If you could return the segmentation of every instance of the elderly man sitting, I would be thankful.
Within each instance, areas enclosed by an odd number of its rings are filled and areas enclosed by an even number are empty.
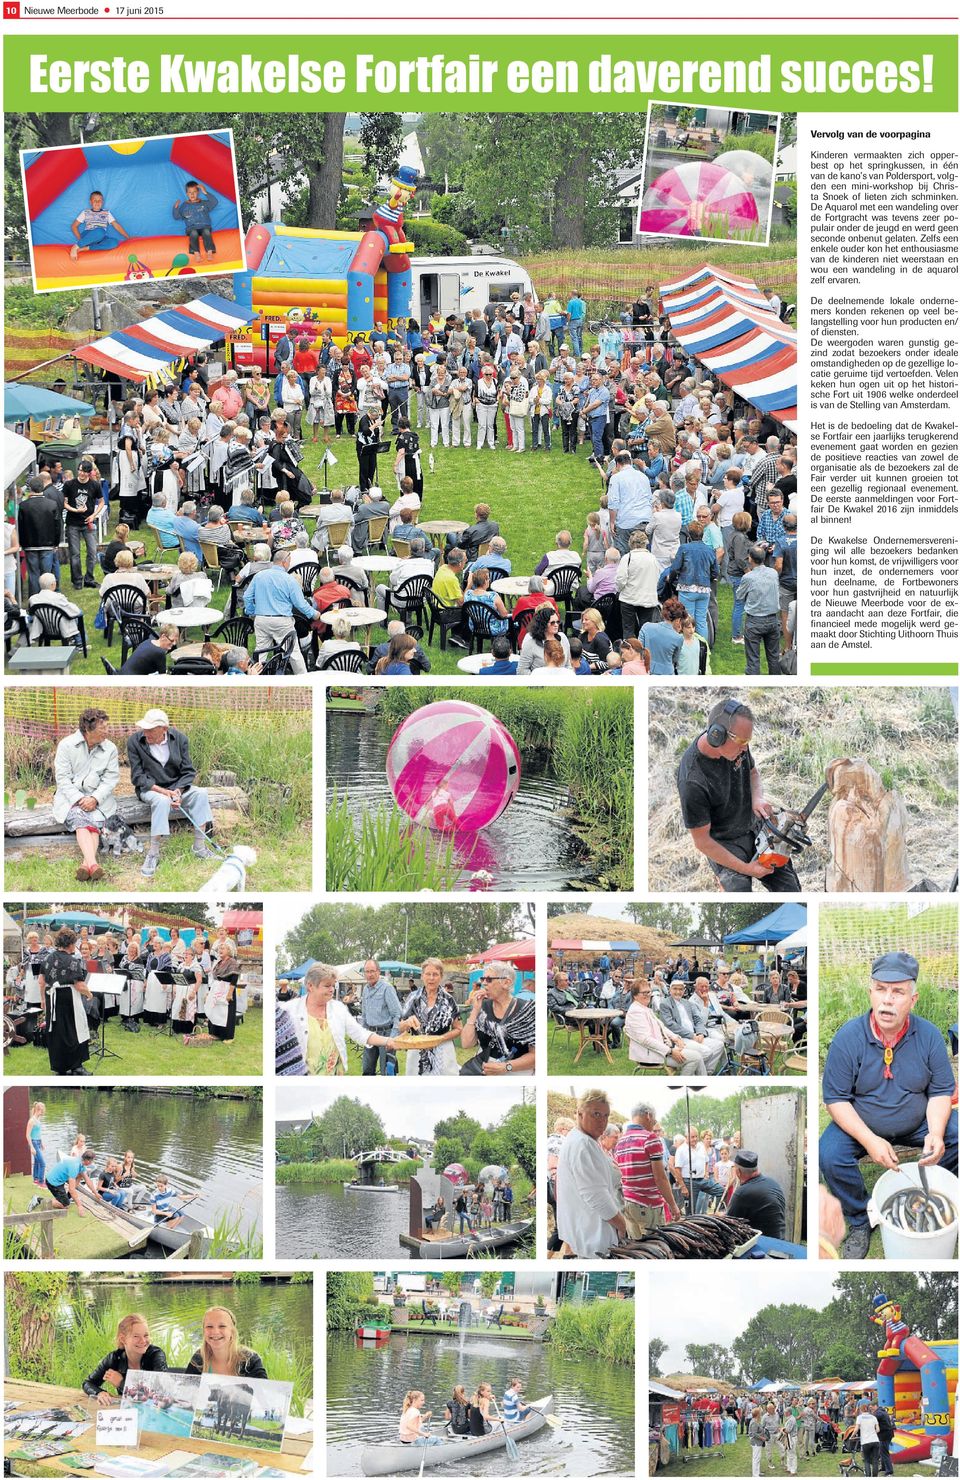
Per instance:
[[[103,871],[97,862],[101,826],[118,810],[114,794],[119,778],[118,748],[109,739],[109,717],[102,709],[90,708],[82,711],[78,719],[78,730],[58,742],[54,765],[56,789],[53,801],[53,815],[67,830],[74,833],[83,859],[75,877],[82,882],[91,882],[102,877]]]
[[[707,1030],[707,1018],[702,1005],[697,998],[686,999],[684,984],[675,979],[670,985],[668,995],[662,1000],[659,1015],[668,1032],[674,1033],[688,1043],[698,1046],[702,1052],[707,1074],[713,1074],[726,1054],[724,1038],[710,1035]]]
[[[337,558],[337,575],[360,589],[365,598],[369,590],[370,583],[368,573],[356,563],[352,544],[346,543],[336,550]]]
[[[377,584],[376,589],[375,605],[385,611],[389,610],[392,601],[396,610],[402,612],[405,608],[405,602],[397,600],[396,593],[403,583],[415,576],[426,576],[432,584],[435,569],[433,559],[428,556],[426,542],[419,536],[411,540],[411,552],[408,558],[400,560],[398,564],[389,574],[389,585]]]
[[[832,1120],[820,1138],[820,1170],[824,1181],[840,1202],[850,1230],[840,1253],[844,1259],[863,1259],[869,1250],[868,1194],[858,1165],[865,1157],[881,1168],[895,1170],[899,1165],[896,1145],[919,1148],[921,1166],[941,1165],[956,1174],[958,1165],[957,1111],[951,1107],[955,1088],[954,1074],[943,1035],[935,1025],[916,1015],[918,961],[906,952],[896,951],[883,954],[871,965],[870,1010],[844,1023],[833,1037],[826,1056],[822,1088],[823,1101]]]
[[[616,547],[612,546],[605,551],[604,562],[589,578],[587,582],[587,589],[592,600],[606,595],[617,595],[617,575],[619,563],[621,559],[620,551]]]
[[[535,575],[549,577],[558,569],[571,566],[579,569],[582,563],[580,554],[572,548],[572,536],[568,530],[561,530],[555,537],[556,548],[543,556],[535,568]]]
[[[44,572],[39,579],[39,590],[37,594],[29,597],[27,605],[31,617],[30,624],[30,636],[32,641],[37,641],[42,636],[43,628],[35,609],[38,604],[55,607],[62,615],[60,630],[62,636],[73,641],[76,646],[80,646],[82,641],[77,620],[82,614],[82,609],[57,589],[57,577],[51,572]]]
[[[487,569],[504,573],[509,576],[512,572],[512,563],[507,554],[507,542],[502,536],[494,536],[490,541],[487,553],[479,556],[468,568],[471,572],[481,569]]]
[[[315,551],[324,552],[330,547],[329,532],[330,528],[336,526],[345,526],[346,530],[345,538],[350,539],[355,523],[355,514],[347,503],[343,489],[333,489],[330,496],[330,503],[321,507],[317,516],[315,531],[311,542]]]
[[[151,812],[150,843],[140,872],[146,877],[154,877],[158,867],[163,838],[170,834],[170,813],[178,808],[194,827],[193,853],[200,858],[210,858],[216,855],[207,842],[207,835],[213,831],[213,817],[206,789],[196,785],[196,769],[192,763],[187,735],[172,727],[166,712],[150,708],[136,724],[136,731],[127,739],[127,753],[132,784],[140,800],[148,804]]]
[[[661,1068],[678,1075],[705,1075],[707,1071],[704,1053],[700,1044],[693,1040],[687,1041],[664,1026],[652,1007],[653,989],[649,981],[639,981],[632,989],[632,1003],[627,1012],[624,1024],[624,1033],[629,1042],[629,1057],[631,1061],[642,1066]]]

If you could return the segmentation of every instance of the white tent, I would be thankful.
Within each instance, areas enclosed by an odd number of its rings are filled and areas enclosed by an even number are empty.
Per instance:
[[[807,927],[801,927],[777,943],[777,954],[782,956],[791,951],[806,950],[807,946]]]
[[[31,469],[36,463],[36,449],[33,442],[5,427],[3,433],[4,489],[8,488]]]

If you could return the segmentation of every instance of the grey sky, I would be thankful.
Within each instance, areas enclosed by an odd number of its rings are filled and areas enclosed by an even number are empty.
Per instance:
[[[511,1082],[506,1084],[485,1080],[470,1083],[455,1077],[424,1078],[401,1076],[389,1079],[338,1079],[330,1083],[278,1082],[276,1088],[276,1119],[284,1122],[322,1113],[341,1095],[361,1101],[378,1113],[389,1136],[413,1136],[429,1140],[437,1120],[455,1115],[461,1109],[487,1127],[497,1124],[515,1105],[521,1103],[524,1084]],[[532,1098],[532,1084],[525,1085],[528,1104]]]
[[[659,1367],[665,1375],[690,1369],[683,1353],[690,1340],[700,1344],[718,1343],[728,1348],[757,1312],[769,1304],[782,1304],[784,1300],[822,1310],[833,1299],[833,1285],[837,1272],[808,1267],[803,1262],[791,1262],[787,1279],[783,1266],[750,1263],[749,1276],[735,1280],[709,1279],[709,1298],[704,1299],[704,1278],[701,1272],[714,1266],[658,1266],[651,1304],[650,1335],[669,1343]],[[739,1268],[747,1275],[746,1265]]]

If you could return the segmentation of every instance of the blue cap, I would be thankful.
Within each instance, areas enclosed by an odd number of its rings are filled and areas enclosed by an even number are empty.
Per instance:
[[[875,960],[871,968],[871,980],[889,983],[907,981],[917,981],[919,968],[916,958],[905,952],[888,952]]]

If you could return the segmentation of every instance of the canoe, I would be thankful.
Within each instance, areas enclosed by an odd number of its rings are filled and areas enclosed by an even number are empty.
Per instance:
[[[444,1259],[473,1257],[486,1251],[519,1242],[533,1223],[533,1219],[526,1218],[499,1225],[471,1234],[457,1235],[437,1240],[405,1234],[399,1235],[401,1245],[414,1253],[415,1257],[429,1259]]]
[[[535,1411],[522,1421],[503,1426],[496,1421],[489,1434],[472,1438],[452,1438],[428,1447],[395,1443],[369,1447],[361,1450],[360,1463],[362,1473],[367,1476],[391,1475],[406,1471],[419,1470],[423,1460],[424,1468],[466,1459],[505,1447],[507,1435],[516,1441],[530,1437],[540,1431],[546,1423],[546,1416],[553,1408],[553,1396],[549,1395],[529,1405]]]
[[[200,1232],[208,1239],[211,1235],[211,1230],[203,1224],[199,1218],[185,1213],[176,1227],[172,1228],[164,1224],[155,1224],[152,1214],[141,1209],[122,1209],[109,1205],[110,1212],[116,1220],[125,1225],[132,1231],[140,1232],[147,1231],[150,1239],[173,1252],[181,1248],[190,1238],[194,1232]],[[86,1206],[90,1206],[93,1200],[87,1190],[82,1188],[80,1194]]]
[[[399,1184],[386,1184],[382,1185],[370,1184],[360,1184],[353,1182],[345,1182],[343,1185],[345,1191],[388,1193],[398,1193],[402,1190]]]

